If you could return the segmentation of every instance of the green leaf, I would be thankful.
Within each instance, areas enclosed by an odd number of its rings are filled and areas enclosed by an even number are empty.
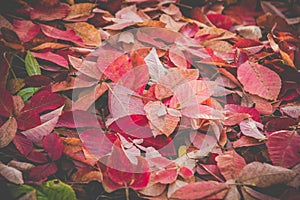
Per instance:
[[[76,200],[76,196],[74,190],[68,185],[57,179],[53,179],[46,182],[44,185],[40,186],[39,186],[38,190],[44,194],[47,198],[49,200]]]
[[[35,92],[39,90],[39,88],[37,87],[29,87],[27,88],[22,89],[16,94],[19,96],[23,99],[24,103],[25,102],[31,97],[32,97]]]
[[[10,184],[10,183],[6,185],[10,191],[10,193],[14,199],[17,199],[25,195],[35,191],[38,200],[47,200],[47,196],[46,196],[42,193],[39,191],[38,191],[33,187],[29,185],[24,184],[22,185]]]
[[[25,58],[25,67],[28,75],[30,76],[37,75],[41,75],[41,71],[40,66],[37,61],[35,57],[33,56],[29,50],[28,49],[27,54]]]

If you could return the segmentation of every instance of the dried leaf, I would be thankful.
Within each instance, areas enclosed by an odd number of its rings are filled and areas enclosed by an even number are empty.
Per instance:
[[[6,165],[4,165],[1,161],[0,163],[0,174],[6,179],[11,182],[15,184],[23,184],[24,182],[22,174],[23,173],[18,170],[12,167],[10,167]]]
[[[272,185],[279,184],[285,184],[292,180],[296,175],[296,173],[291,170],[282,167],[274,166],[273,166],[269,164],[256,162],[252,162],[245,166],[242,170],[238,176],[238,182],[243,183],[241,184],[259,187],[268,187]]]
[[[0,148],[6,147],[14,138],[16,134],[17,130],[17,123],[15,118],[14,117],[10,117],[0,128]]]

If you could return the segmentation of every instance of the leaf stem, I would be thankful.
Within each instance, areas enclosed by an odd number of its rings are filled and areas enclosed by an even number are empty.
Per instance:
[[[125,192],[126,200],[130,200],[129,195],[129,188],[127,184],[125,184]]]

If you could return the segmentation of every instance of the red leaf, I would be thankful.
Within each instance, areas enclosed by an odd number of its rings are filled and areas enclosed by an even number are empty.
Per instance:
[[[37,151],[33,151],[29,153],[30,154],[26,156],[27,159],[34,162],[42,164],[48,162],[48,160],[45,154],[41,152]]]
[[[35,24],[30,21],[24,20],[16,20],[16,18],[13,22],[14,28],[14,30],[17,34],[21,42],[24,43],[29,41],[36,37],[39,32],[40,32],[40,28],[39,25]]]
[[[61,3],[59,3],[51,7],[38,5],[38,7],[33,8],[35,9],[30,10],[30,18],[33,20],[50,21],[60,19],[62,19],[68,15],[69,7],[67,4]]]
[[[61,115],[57,124],[56,123],[56,127],[78,128],[85,127],[93,127],[97,128],[102,127],[100,122],[98,120],[97,116],[90,113],[86,111],[76,110],[74,111],[69,111],[65,112]]]
[[[254,108],[232,104],[226,104],[225,106],[225,110],[232,111],[230,112],[242,113],[246,113],[250,115],[252,119],[258,122],[260,122],[260,113]]]
[[[111,179],[113,181],[118,184],[125,186],[125,185],[129,185],[130,183],[134,178],[133,164],[132,164],[127,156],[121,146],[120,140],[117,139],[114,144],[112,150],[112,152],[109,158],[107,165],[107,171],[108,175]]]
[[[250,62],[246,62],[239,66],[239,67],[237,71],[237,76],[239,80],[243,85],[245,90],[246,91],[252,94],[257,95],[263,98],[270,100],[276,100],[280,91],[281,87],[281,80],[278,74],[266,67],[262,65]]]
[[[221,28],[228,30],[233,24],[233,23],[230,17],[225,15],[220,14],[216,14],[210,13],[212,14],[207,14],[207,17],[216,27]]]
[[[68,62],[64,57],[58,54],[53,53],[49,51],[40,53],[32,52],[31,52],[34,57],[37,58],[52,62],[67,69],[69,69]]]
[[[38,181],[48,177],[49,176],[57,172],[57,167],[55,163],[53,162],[51,163],[49,163],[32,168],[29,174],[29,178],[33,180]]]
[[[212,181],[202,181],[204,182],[199,182],[191,183],[178,189],[172,194],[171,198],[184,199],[223,199],[223,198],[226,194],[228,190],[228,186],[224,183],[220,183]]]
[[[132,63],[129,57],[128,56],[123,54],[124,55],[122,55],[118,57],[106,68],[105,69],[103,73],[110,79],[115,82],[117,82],[121,77],[127,73],[133,68]],[[101,64],[101,62],[99,63],[99,59],[98,58],[97,63],[98,63]]]
[[[21,112],[26,113],[32,111],[39,113],[50,110],[53,110],[61,106],[62,106],[65,101],[65,98],[59,95],[46,90],[42,90],[34,95],[24,107]]]
[[[18,129],[23,130],[25,130],[33,128],[41,124],[41,120],[39,114],[37,112],[30,110],[26,111],[28,112],[23,112],[19,115],[17,116],[16,121],[17,119]]]
[[[61,114],[63,107],[61,107],[53,111],[42,116],[41,117],[42,124],[39,125],[25,131],[20,132],[23,134],[29,139],[33,142],[37,143],[41,141],[42,141],[43,137],[51,133],[55,127]]]
[[[161,170],[156,172],[154,172],[154,182],[164,184],[168,184],[172,183],[176,180],[178,175],[178,171],[176,166],[175,164],[175,168],[173,165],[173,168],[169,169],[168,168],[166,169]]]
[[[100,129],[89,129],[79,134],[80,140],[81,140],[84,147],[91,155],[97,159],[99,159],[111,152],[113,144],[116,139],[116,135],[112,134],[106,134]]]
[[[17,133],[13,141],[14,144],[21,154],[25,156],[26,158],[33,149],[33,145],[32,141],[27,138],[23,134]]]
[[[267,144],[269,154],[273,164],[278,166],[282,166],[283,167],[288,168],[292,167],[300,162],[300,145],[299,147],[300,141],[300,135],[295,131],[283,131],[285,130],[281,131],[274,132],[268,137]]]
[[[199,28],[196,23],[189,23],[185,25],[181,28],[180,32],[184,34],[185,36],[190,37],[194,37],[195,35],[199,30]]]
[[[144,158],[140,156],[136,157],[136,163],[131,163],[131,162],[125,153],[120,143],[120,140],[117,139],[113,145],[113,149],[111,155],[107,158],[107,162],[103,163],[107,166],[107,171],[108,179],[104,179],[103,181],[109,180],[116,184],[113,184],[110,182],[103,184],[110,190],[118,189],[115,187],[119,184],[119,188],[127,186],[136,189],[141,189],[147,186],[150,180],[150,170],[147,162]],[[110,188],[109,189],[109,185],[114,187]]]
[[[12,115],[13,109],[13,99],[11,94],[5,89],[4,88],[0,88],[0,115],[4,117],[10,117]]]
[[[48,152],[48,156],[54,161],[58,160],[61,156],[62,155],[64,146],[63,143],[60,138],[56,133],[52,133],[50,134],[45,136],[43,140],[43,148]]]
[[[79,46],[84,46],[82,38],[81,38],[75,34],[75,31],[71,30],[64,31],[51,26],[45,25],[40,25],[42,32],[47,36],[52,38],[64,40],[74,42],[76,44],[81,45]]]

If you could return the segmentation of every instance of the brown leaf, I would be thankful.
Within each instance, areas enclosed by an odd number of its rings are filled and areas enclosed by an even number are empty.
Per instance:
[[[241,184],[260,187],[268,187],[272,185],[279,184],[285,184],[292,180],[296,175],[297,174],[293,171],[282,167],[274,166],[273,166],[269,164],[257,162],[252,162],[244,167],[238,176],[238,182],[243,183]]]
[[[100,34],[96,28],[92,25],[86,22],[77,22],[75,23],[65,24],[65,27],[69,29],[74,30],[76,34],[82,38],[84,44],[88,46],[90,46],[97,47],[101,45],[101,39]]]
[[[34,165],[30,163],[17,161],[15,160],[11,160],[8,164],[9,167],[13,167],[19,170],[20,171],[28,171],[32,169],[34,167],[36,167]]]
[[[22,174],[23,173],[18,170],[12,167],[10,167],[6,165],[1,162],[0,163],[0,174],[6,179],[11,182],[15,184],[23,184],[24,182],[22,175]]]
[[[92,181],[96,181],[101,182],[102,180],[102,175],[101,171],[93,170],[92,170],[88,168],[80,168],[78,171],[71,176],[72,181],[76,182],[77,183],[88,183]]]
[[[14,117],[10,117],[0,128],[0,148],[2,148],[8,145],[14,138],[16,134],[17,130],[17,123],[15,118]]]
[[[64,19],[67,20],[74,20],[72,19],[87,17],[91,15],[92,11],[93,8],[96,7],[96,4],[90,3],[77,3],[79,4],[75,4],[70,7],[70,12],[68,14]]]

